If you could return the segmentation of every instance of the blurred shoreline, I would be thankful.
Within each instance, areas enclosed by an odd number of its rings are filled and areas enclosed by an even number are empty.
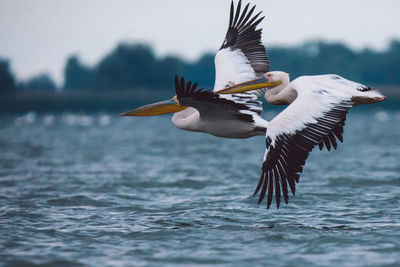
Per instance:
[[[105,91],[99,92],[95,91],[79,92],[72,92],[68,91],[51,93],[47,92],[23,92],[16,94],[0,97],[0,114],[24,113],[32,111],[37,112],[53,112],[76,111],[83,111],[87,112],[98,111],[109,111],[122,112],[143,105],[153,102],[164,100],[173,96],[173,92],[168,92],[165,90],[146,90],[127,91],[118,90],[116,91]]]
[[[41,113],[48,112],[63,112],[67,111],[76,112],[95,112],[108,111],[120,113],[140,106],[171,98],[175,93],[171,90],[139,89],[137,90],[121,90],[93,91],[73,92],[69,91],[55,92],[20,92],[17,94],[7,95],[0,98],[0,115],[24,113],[32,111]],[[379,89],[388,98],[386,101],[373,105],[374,108],[395,109],[400,109],[400,88],[396,86],[373,86],[373,88]],[[283,108],[267,104],[269,109],[277,110]],[[367,105],[362,107],[361,109],[372,107]]]

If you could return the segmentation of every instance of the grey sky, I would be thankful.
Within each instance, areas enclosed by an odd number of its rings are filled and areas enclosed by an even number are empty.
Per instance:
[[[12,0],[0,0],[0,56],[11,59],[13,71],[22,79],[41,72],[49,72],[58,82],[62,82],[62,72],[66,57],[73,53],[78,54],[85,63],[94,64],[120,41],[139,41],[151,44],[158,55],[172,53],[194,59],[206,51],[216,51],[223,40],[229,16],[230,0],[206,0],[198,1],[176,0]],[[391,38],[400,38],[400,0],[337,0],[333,1],[317,0],[251,0],[266,17],[263,23],[263,40],[266,45],[276,44],[293,45],[305,41],[319,38],[330,41],[343,41],[354,48],[372,47],[378,49],[383,49]]]

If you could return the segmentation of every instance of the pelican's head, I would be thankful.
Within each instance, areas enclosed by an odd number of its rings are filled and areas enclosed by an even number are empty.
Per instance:
[[[285,72],[277,71],[271,71],[273,72],[268,72],[264,74],[261,78],[259,78],[242,83],[231,86],[223,89],[218,92],[220,94],[232,94],[255,90],[263,88],[271,89],[283,84],[286,86],[290,81],[289,74]]]
[[[189,107],[181,105],[180,106],[179,99],[178,101],[176,94],[173,98],[160,102],[155,103],[140,107],[130,111],[122,113],[121,116],[152,116],[165,114],[179,112]]]
[[[277,83],[281,82],[281,84],[286,84],[290,82],[290,78],[288,73],[280,71],[270,71],[272,72],[268,72],[263,75],[265,79],[269,81],[270,82]],[[268,87],[271,88],[273,87]]]

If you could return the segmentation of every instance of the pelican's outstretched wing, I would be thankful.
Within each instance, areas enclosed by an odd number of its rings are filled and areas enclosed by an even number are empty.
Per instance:
[[[299,182],[299,175],[302,171],[303,166],[309,154],[316,145],[321,145],[324,141],[326,146],[330,148],[331,144],[336,148],[336,138],[342,141],[343,128],[347,112],[353,105],[350,95],[325,87],[321,83],[311,82],[306,79],[299,82],[293,81],[292,84],[298,95],[294,102],[292,103],[269,123],[266,133],[266,148],[263,165],[260,179],[254,194],[255,195],[261,190],[258,204],[262,201],[267,193],[267,209],[271,205],[273,193],[275,191],[277,209],[280,205],[281,187],[286,205],[288,202],[288,186],[295,195],[295,182]]]
[[[248,122],[253,122],[260,118],[257,114],[261,114],[262,110],[258,107],[262,104],[257,100],[242,102],[234,101],[225,98],[220,95],[216,94],[211,91],[205,90],[202,88],[197,88],[197,83],[192,84],[191,81],[185,82],[184,78],[175,77],[175,87],[177,99],[182,106],[189,106],[197,109],[202,117],[206,117],[208,116],[213,117],[217,116],[227,118],[225,119],[233,118],[237,120],[242,120]]]
[[[223,43],[215,57],[216,77],[214,91],[217,91],[231,85],[236,84],[257,78],[269,71],[269,63],[266,51],[261,41],[261,29],[256,29],[258,25],[264,17],[259,18],[260,13],[253,15],[256,6],[249,8],[249,3],[242,9],[241,0],[239,0],[235,11],[233,1],[231,4],[229,26]],[[263,89],[246,93],[246,95],[254,95],[258,96],[263,93]]]

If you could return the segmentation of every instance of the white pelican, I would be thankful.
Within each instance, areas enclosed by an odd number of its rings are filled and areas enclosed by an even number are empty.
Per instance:
[[[287,73],[281,72],[269,72],[269,66],[265,49],[261,43],[261,30],[256,28],[263,18],[257,19],[260,13],[251,17],[255,7],[250,8],[248,4],[241,12],[241,1],[239,1],[235,13],[232,1],[230,16],[229,27],[223,44],[215,57],[216,79],[213,92],[197,89],[197,84],[187,83],[181,78],[175,77],[176,96],[169,100],[149,105],[121,114],[125,116],[150,116],[175,112],[171,121],[178,127],[185,130],[205,132],[221,137],[238,138],[246,138],[257,135],[266,135],[266,146],[260,179],[255,191],[254,196],[261,190],[258,204],[263,200],[268,190],[267,207],[269,210],[275,190],[277,209],[280,205],[281,187],[286,205],[288,202],[288,185],[293,195],[295,194],[295,186],[309,153],[318,144],[321,150],[325,145],[328,150],[337,147],[337,140],[343,141],[343,128],[348,110],[353,106],[359,104],[369,104],[385,100],[384,96],[369,87],[348,80],[336,75],[302,76],[291,82]],[[269,122],[261,118],[262,108],[261,103],[257,99],[263,92],[268,102],[276,105],[290,104],[287,108]]]
[[[175,83],[176,96],[169,100],[149,105],[121,114],[123,116],[151,116],[175,112],[172,118],[174,125],[181,129],[192,131],[205,132],[219,137],[236,138],[246,138],[258,135],[265,135],[266,127],[266,121],[261,118],[262,110],[262,103],[256,99],[266,90],[261,89],[256,91],[230,95],[218,95],[218,90],[259,77],[269,70],[268,58],[264,47],[261,42],[261,29],[256,29],[264,17],[259,18],[260,12],[252,17],[255,6],[250,8],[248,3],[242,10],[241,1],[239,1],[235,10],[233,2],[231,2],[230,16],[228,28],[224,42],[215,57],[216,76],[214,92],[197,89],[189,81],[186,85],[184,79],[179,80],[176,76]],[[273,86],[273,83],[266,83],[265,86]]]
[[[269,209],[272,201],[273,191],[275,191],[277,209],[280,205],[281,187],[286,205],[288,202],[288,184],[294,196],[295,192],[295,182],[299,182],[299,178],[308,155],[317,144],[321,148],[325,145],[329,151],[332,145],[336,150],[337,143],[336,139],[343,141],[343,129],[347,113],[351,107],[360,104],[369,104],[382,101],[386,99],[381,93],[369,87],[346,79],[335,74],[311,76],[301,76],[291,82],[288,73],[276,71],[267,73],[257,81],[253,81],[230,87],[218,93],[241,93],[246,91],[265,87],[265,81],[282,84],[269,88],[265,92],[265,99],[272,104],[291,104],[268,123],[267,121],[266,140],[266,148],[263,161],[261,176],[255,191],[254,196],[261,190],[258,203],[263,200],[268,190],[267,209]]]

